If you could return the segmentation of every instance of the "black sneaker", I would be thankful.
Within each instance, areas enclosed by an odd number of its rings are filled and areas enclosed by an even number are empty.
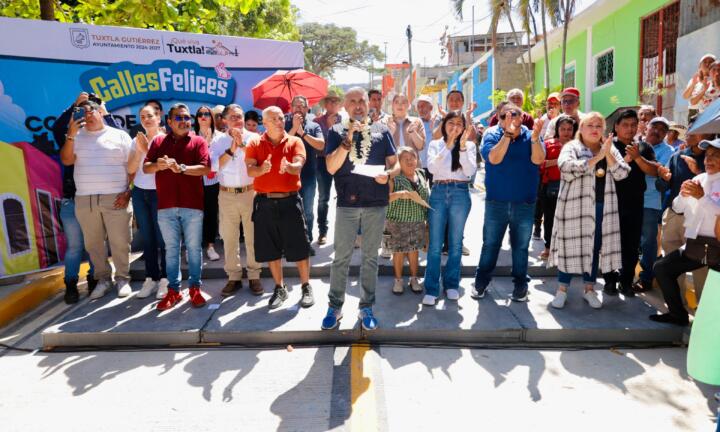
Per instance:
[[[619,292],[625,296],[626,298],[635,297],[635,291],[633,290],[631,285],[626,285],[621,283],[620,286]]]
[[[88,275],[87,278],[87,280],[88,294],[92,293],[92,292],[95,288],[97,286],[98,282],[94,277],[93,275]]]
[[[518,286],[516,286],[513,291],[511,298],[512,301],[517,302],[527,302],[528,300],[528,287]]]
[[[678,317],[673,315],[669,313],[664,314],[650,315],[649,319],[656,322],[672,324],[680,326],[687,326],[689,323],[689,319],[687,316],[683,317]]]
[[[315,248],[311,247],[309,249],[309,255],[311,256],[315,256],[316,254]]]
[[[77,288],[77,284],[78,280],[77,279],[65,280],[65,289],[64,300],[66,304],[76,304],[79,300],[79,293]]]
[[[301,307],[306,308],[310,307],[314,305],[314,299],[312,287],[309,283],[306,283],[301,286],[302,294],[300,304]]]
[[[285,285],[281,286],[277,284],[274,289],[273,295],[271,297],[269,301],[269,309],[275,309],[281,306],[288,297],[287,286]]]
[[[606,295],[613,296],[617,296],[618,295],[617,284],[616,282],[608,282],[606,281],[603,289],[603,293]]]

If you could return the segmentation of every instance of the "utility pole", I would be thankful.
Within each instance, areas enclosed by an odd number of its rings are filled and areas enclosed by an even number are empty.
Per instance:
[[[410,72],[408,83],[408,99],[412,101],[414,98],[414,87],[413,72],[414,66],[413,68],[412,53],[412,32],[411,27],[412,26],[408,25],[406,31],[406,35],[408,40],[409,60],[409,67],[410,65],[409,74]]]
[[[472,54],[471,53],[472,63],[470,64],[474,64],[475,62],[474,47],[473,48],[474,43],[474,39],[475,33],[474,29],[475,19],[475,7],[473,4],[472,9],[472,23],[471,38],[469,46],[469,48]]]
[[[386,66],[387,64],[387,47],[388,43],[386,40],[384,43],[384,62]]]

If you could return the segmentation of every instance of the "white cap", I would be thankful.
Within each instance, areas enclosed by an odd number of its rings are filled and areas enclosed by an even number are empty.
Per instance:
[[[432,99],[429,95],[420,95],[416,100],[416,107],[419,102],[426,102],[431,104],[431,105],[433,104]]]
[[[656,117],[650,120],[649,125],[652,125],[656,123],[663,123],[669,129],[671,125],[669,121],[664,117],[660,116],[661,117]]]

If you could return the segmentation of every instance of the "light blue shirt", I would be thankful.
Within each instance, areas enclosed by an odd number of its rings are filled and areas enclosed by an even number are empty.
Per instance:
[[[656,181],[657,177],[646,175],[646,190],[644,194],[644,208],[662,210],[662,196],[656,187]],[[657,162],[664,166],[667,164],[675,150],[675,149],[664,141],[659,144],[652,147],[653,148]]]
[[[429,145],[432,140],[432,135],[433,131],[431,127],[432,120],[426,121],[421,119],[425,130],[425,144],[423,148],[419,153],[420,163],[423,168],[427,168],[427,157],[428,149]]]

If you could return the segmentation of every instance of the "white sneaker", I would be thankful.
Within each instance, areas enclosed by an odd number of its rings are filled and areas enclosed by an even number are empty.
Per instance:
[[[103,297],[106,293],[109,287],[109,283],[105,280],[100,280],[97,284],[93,291],[92,291],[90,295],[90,299],[94,300]]]
[[[564,308],[566,301],[567,297],[567,293],[563,291],[558,290],[556,293],[555,297],[551,303],[552,308],[560,309]]]
[[[429,295],[425,295],[423,298],[422,303],[423,305],[430,306],[434,306],[436,305],[437,297],[435,296]]]
[[[149,297],[157,288],[158,283],[152,280],[151,278],[147,277],[144,282],[141,289],[139,291],[136,296],[137,298],[141,299]]]
[[[206,251],[208,258],[212,261],[216,261],[220,259],[220,257],[218,253],[214,250],[214,247],[210,246],[209,246]]]
[[[158,287],[156,295],[156,299],[160,300],[164,298],[166,296],[168,292],[168,286],[169,282],[167,278],[162,278],[158,283]]]
[[[594,290],[590,290],[592,291],[587,291],[583,294],[583,298],[587,301],[591,308],[598,309],[602,307],[602,303],[598,297],[596,291]]]
[[[449,300],[457,301],[459,298],[459,293],[457,289],[447,289],[446,292],[446,298]]]
[[[420,293],[424,290],[417,278],[411,278],[409,283],[409,287],[412,292],[416,293]]]
[[[120,280],[117,284],[118,297],[121,298],[126,297],[132,294],[132,289],[130,285],[128,280],[122,279],[124,280]]]
[[[383,247],[380,254],[382,258],[389,259],[393,258],[392,257],[392,252],[391,252],[387,249]]]
[[[392,288],[392,293],[396,295],[401,295],[404,291],[404,283],[402,278],[398,279],[395,279],[394,284]]]

